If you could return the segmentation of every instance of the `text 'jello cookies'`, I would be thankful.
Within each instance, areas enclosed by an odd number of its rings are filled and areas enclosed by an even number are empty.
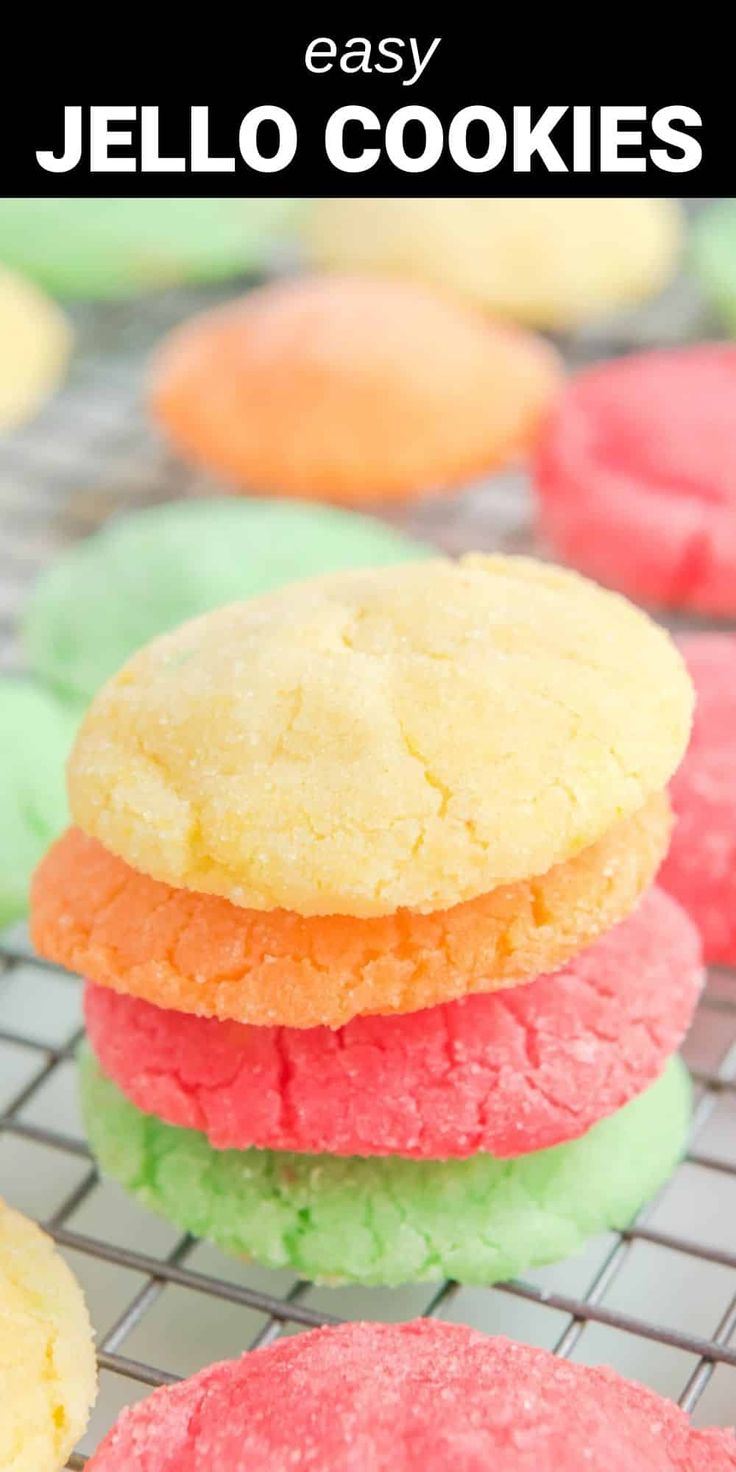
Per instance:
[[[0,1202],[0,1467],[5,1472],[59,1472],[86,1426],[96,1391],[96,1371],[92,1333],[81,1290],[48,1237],[33,1223]]]
[[[418,285],[349,277],[299,280],[269,286],[178,327],[158,352],[152,374],[151,405],[154,416],[179,450],[238,487],[258,493],[350,503],[403,498],[455,488],[496,468],[530,445],[561,379],[559,363],[551,347],[520,330],[496,325]]]
[[[683,664],[667,635],[631,606],[574,575],[523,559],[471,556],[456,564],[441,560],[375,572],[338,574],[205,616],[152,643],[101,691],[84,720],[68,769],[72,816],[79,826],[137,869],[176,886],[218,894],[251,909],[282,907],[304,914],[381,915],[404,907],[424,912],[446,908],[505,883],[536,875],[574,856],[665,786],[687,745],[693,696]]]

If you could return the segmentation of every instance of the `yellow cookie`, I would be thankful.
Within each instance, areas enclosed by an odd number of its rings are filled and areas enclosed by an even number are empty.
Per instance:
[[[550,328],[570,325],[644,298],[662,287],[674,272],[682,233],[681,213],[672,200],[599,198],[363,199],[323,199],[314,208],[307,229],[307,250],[314,264],[336,270],[370,270],[417,278],[461,293],[500,315],[521,322]]]
[[[0,1202],[0,1467],[3,1472],[58,1472],[85,1428],[96,1391],[96,1371],[92,1333],[81,1290],[50,1240],[36,1225]]]
[[[693,695],[683,663],[667,635],[625,600],[574,574],[526,559],[471,555],[456,563],[445,560],[317,578],[196,619],[145,648],[98,694],[83,723],[68,768],[73,821],[133,867],[171,885],[223,895],[239,906],[314,914],[380,915],[403,907],[429,913],[538,873],[572,857],[664,787],[686,748]]]
[[[68,356],[70,341],[70,331],[63,313],[32,284],[0,267],[0,432],[13,427],[31,415],[57,384]]]

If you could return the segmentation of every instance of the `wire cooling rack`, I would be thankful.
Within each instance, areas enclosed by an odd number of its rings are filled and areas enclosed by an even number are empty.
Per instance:
[[[583,1362],[605,1362],[679,1400],[699,1423],[731,1424],[736,1409],[736,974],[714,969],[684,1052],[695,1081],[696,1103],[690,1152],[667,1186],[627,1232],[596,1239],[574,1258],[516,1281],[487,1288],[421,1285],[394,1290],[320,1287],[229,1259],[149,1215],[96,1174],[77,1112],[73,1056],[81,1034],[80,981],[34,957],[22,926],[0,938],[0,1194],[46,1226],[84,1286],[98,1337],[101,1391],[89,1431],[67,1466],[81,1468],[123,1405],[210,1362],[326,1322],[360,1317],[399,1320],[425,1313],[527,1340]],[[66,388],[33,424],[0,444],[0,665],[23,668],[14,622],[35,573],[57,550],[122,509],[217,488],[173,461],[148,429],[141,402],[148,348],[168,326],[222,293],[169,293],[126,307],[86,308],[77,312],[78,349]],[[510,474],[451,501],[429,500],[413,510],[404,525],[453,552],[473,546],[525,550],[530,546],[528,495],[522,476]],[[674,341],[704,331],[698,302],[683,283],[650,308],[618,321],[615,334],[581,336],[563,345],[572,363],[650,342]]]

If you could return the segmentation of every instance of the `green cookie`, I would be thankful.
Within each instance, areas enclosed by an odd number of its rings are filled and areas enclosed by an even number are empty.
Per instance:
[[[0,926],[27,913],[30,875],[51,841],[60,833],[68,822],[64,777],[64,764],[71,745],[78,715],[32,682],[20,678],[4,677],[0,680],[0,855]]]
[[[19,270],[54,295],[84,298],[114,298],[188,282],[216,280],[264,269],[297,208],[295,201],[282,199],[7,198],[0,201],[0,261]]]
[[[722,314],[732,331],[736,332],[736,200],[722,200],[706,209],[697,217],[692,230],[691,250],[694,267],[705,295]]]
[[[394,564],[438,554],[374,519],[334,508],[269,501],[226,499],[170,503],[113,520],[99,532],[68,550],[38,581],[26,611],[22,633],[32,670],[62,693],[85,702],[141,646],[184,621],[222,605],[254,596],[284,583],[343,568]]]
[[[505,1162],[483,1154],[466,1160],[428,1162],[389,1158],[342,1158],[256,1150],[217,1152],[200,1133],[171,1126],[138,1111],[101,1072],[87,1049],[81,1059],[83,1108],[92,1147],[103,1171],[118,1180],[144,1204],[190,1232],[211,1239],[226,1251],[315,1280],[383,1284],[452,1279],[470,1284],[504,1280],[575,1252],[586,1238],[611,1228],[624,1228],[667,1177],[683,1153],[689,1118],[690,1088],[684,1065],[674,1059],[657,1084],[574,1142]]]

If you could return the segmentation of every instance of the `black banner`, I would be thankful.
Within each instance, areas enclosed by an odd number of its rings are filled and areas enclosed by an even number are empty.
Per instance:
[[[666,68],[653,68],[648,83],[625,72],[625,85],[605,103],[593,103],[579,71],[567,68],[568,91],[558,68],[551,69],[548,98],[519,71],[513,94],[508,76],[469,35],[357,35],[290,29],[285,35],[274,28],[273,36],[245,53],[234,82],[232,67],[216,88],[209,68],[191,83],[191,102],[167,96],[164,79],[171,77],[171,66],[161,70],[161,89],[148,79],[138,90],[148,102],[133,104],[136,82],[112,83],[107,106],[98,90],[92,103],[81,104],[78,84],[59,67],[53,95],[45,89],[7,109],[0,156],[0,187],[5,195],[423,195],[706,195],[733,192],[729,114],[718,89],[704,90],[681,66],[677,83],[668,81]]]

